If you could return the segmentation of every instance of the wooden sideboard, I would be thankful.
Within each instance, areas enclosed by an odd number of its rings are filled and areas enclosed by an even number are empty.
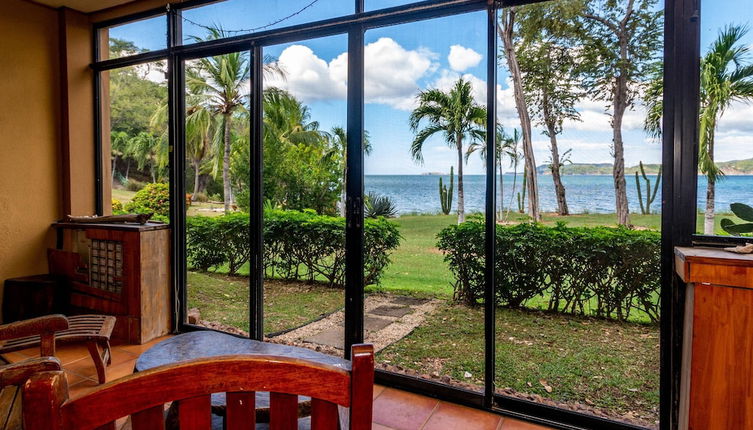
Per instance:
[[[58,231],[58,247],[48,252],[51,273],[66,278],[70,287],[70,312],[75,313],[102,313],[116,316],[117,320],[113,334],[113,338],[140,345],[171,331],[172,301],[170,275],[170,230],[168,225],[155,223],[139,224],[93,224],[57,223],[52,226]]]
[[[687,285],[687,295],[685,307],[684,335],[679,428],[693,430],[753,429],[753,255],[740,255],[713,248],[675,248],[675,270]]]

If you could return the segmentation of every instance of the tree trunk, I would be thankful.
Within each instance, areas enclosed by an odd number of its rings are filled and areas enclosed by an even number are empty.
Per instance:
[[[557,135],[556,127],[554,121],[546,108],[544,110],[544,119],[547,126],[547,133],[550,139],[550,146],[552,162],[550,168],[555,188],[555,192],[558,206],[558,214],[561,216],[569,215],[569,211],[566,199],[566,191],[562,181],[560,172],[561,162],[558,150]]]
[[[521,123],[525,168],[526,182],[528,197],[528,213],[532,220],[537,222],[541,220],[538,194],[536,166],[532,143],[531,119],[528,111],[523,89],[521,72],[516,55],[513,37],[515,18],[515,7],[503,9],[502,24],[499,28],[499,33],[502,40],[510,74],[512,79],[517,112]]]
[[[627,108],[627,103],[625,102],[627,95],[627,83],[624,77],[621,76],[617,78],[616,92],[614,97],[612,126],[613,130],[613,151],[614,155],[613,176],[615,192],[617,220],[619,225],[626,226],[630,225],[629,214],[629,209],[626,188],[625,172],[624,149],[622,134],[622,125],[624,114]]]
[[[346,215],[346,210],[347,176],[347,168],[344,168],[342,174],[343,182],[341,194],[340,199],[340,216],[344,218]],[[346,158],[347,160],[347,155]]]
[[[712,177],[708,177],[706,199],[706,205],[704,217],[704,234],[709,235],[715,235],[715,190],[716,178]]]
[[[504,200],[503,202],[504,195],[503,188],[504,184],[503,177],[503,171],[501,157],[498,163],[499,173],[499,204],[500,204],[498,216],[497,218],[500,219],[502,218],[504,210]]]
[[[191,200],[193,202],[195,202],[199,191],[200,183],[200,162],[198,161],[194,161],[193,163],[195,175],[194,182],[193,192]]]
[[[457,204],[458,220],[458,224],[465,222],[464,197],[463,169],[463,160],[462,139],[462,135],[456,136],[458,156],[458,200]]]
[[[126,162],[125,180],[128,181],[131,164],[130,158],[125,158]]]
[[[231,139],[230,140],[231,126],[231,114],[224,114],[224,144],[223,167],[223,187],[224,213],[226,214],[230,213],[232,202],[231,188],[229,171],[230,167]]]
[[[514,162],[514,175],[513,180],[508,207],[506,215],[506,220],[508,216],[509,218],[509,214],[512,209],[513,201],[515,197],[516,193],[517,179],[517,174],[518,162],[517,158]]]
[[[117,166],[117,162],[118,156],[116,155],[114,155],[112,160],[111,173],[111,186],[114,182],[115,178],[115,174]]]

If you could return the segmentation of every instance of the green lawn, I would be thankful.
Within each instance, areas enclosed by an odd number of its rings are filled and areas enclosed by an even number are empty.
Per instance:
[[[344,302],[343,291],[317,284],[309,285],[271,280],[266,280],[265,284],[264,307],[264,321],[265,333],[272,333],[300,326],[320,316],[342,308]],[[249,277],[189,272],[187,286],[189,308],[199,308],[201,315],[201,319],[218,322],[248,331],[249,327]]]
[[[596,319],[508,309],[499,309],[497,313],[497,338],[496,383],[498,389],[512,389],[520,393],[537,394],[556,401],[576,401],[621,414],[629,412],[651,424],[658,416],[659,384],[659,327]],[[457,380],[481,385],[483,378],[484,348],[484,322],[482,309],[448,304],[442,306],[407,337],[380,352],[377,360],[428,374],[449,375]]]

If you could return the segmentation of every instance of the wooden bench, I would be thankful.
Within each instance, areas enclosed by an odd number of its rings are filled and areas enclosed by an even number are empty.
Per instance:
[[[114,316],[100,315],[82,315],[66,317],[62,315],[51,315],[0,326],[0,354],[8,353],[34,347],[41,347],[41,356],[55,356],[55,344],[66,343],[86,343],[90,354],[96,367],[99,383],[106,383],[106,366],[111,363],[110,339],[116,320]],[[35,332],[33,326],[38,326],[44,324],[52,329],[46,332],[35,331],[40,334],[28,335],[32,332]]]

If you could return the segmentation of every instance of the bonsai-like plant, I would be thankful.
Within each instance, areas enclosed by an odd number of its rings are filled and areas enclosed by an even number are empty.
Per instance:
[[[733,213],[739,218],[747,222],[738,224],[727,218],[721,219],[721,227],[728,233],[732,235],[740,235],[753,233],[753,207],[740,203],[734,203],[730,205],[730,207]]]

